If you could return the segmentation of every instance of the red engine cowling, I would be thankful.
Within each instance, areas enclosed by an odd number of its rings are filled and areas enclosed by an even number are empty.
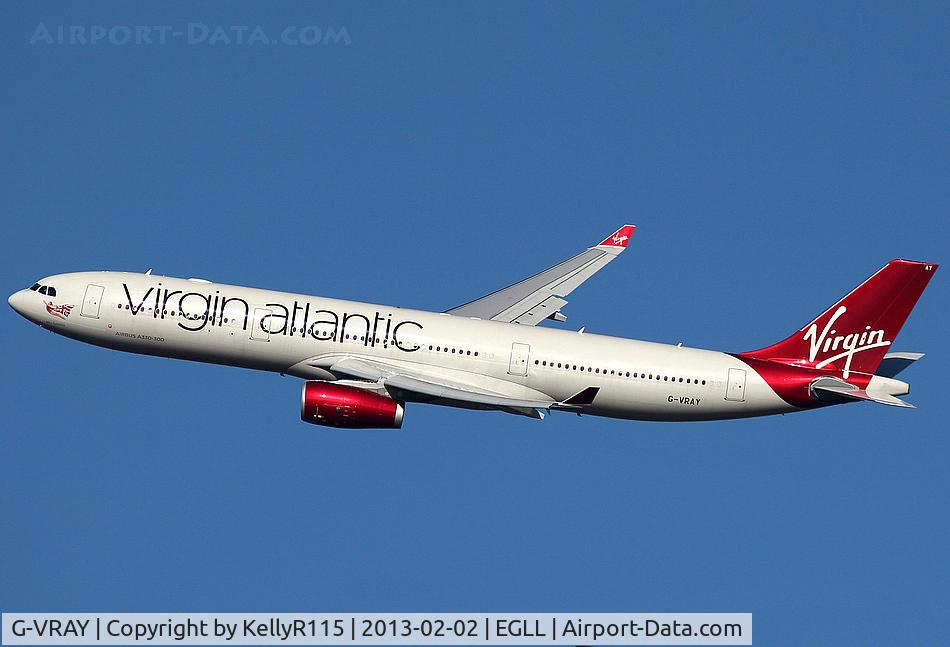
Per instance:
[[[390,398],[358,388],[333,384],[328,382],[308,381],[303,386],[301,406],[301,420],[312,424],[345,428],[401,428],[405,408],[400,403]]]

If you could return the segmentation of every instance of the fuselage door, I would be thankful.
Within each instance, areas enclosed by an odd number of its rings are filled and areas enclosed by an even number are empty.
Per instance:
[[[273,312],[267,308],[255,308],[250,335],[250,339],[261,341],[269,341],[270,329],[271,322],[269,317]]]
[[[725,399],[731,401],[741,402],[745,401],[745,393],[746,371],[743,369],[729,368],[728,375]]]
[[[510,359],[508,374],[519,376],[526,376],[530,349],[529,344],[517,343],[512,344]]]
[[[89,284],[87,287],[81,309],[81,315],[87,317],[94,318],[98,318],[100,309],[101,302],[104,291],[104,286],[92,284]]]

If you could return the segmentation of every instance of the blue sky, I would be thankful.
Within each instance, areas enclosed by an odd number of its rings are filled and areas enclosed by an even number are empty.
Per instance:
[[[136,270],[439,310],[457,305],[572,254],[630,220],[640,226],[626,254],[571,297],[569,328],[740,352],[782,339],[893,257],[946,261],[950,98],[946,4],[532,3],[233,4],[7,3],[0,4],[5,253],[0,258],[5,295],[49,274],[86,269]],[[0,608],[8,610],[752,611],[757,644],[934,644],[943,639],[950,577],[945,393],[947,282],[938,272],[894,347],[930,355],[906,373],[918,411],[859,405],[777,418],[702,424],[651,424],[554,415],[544,420],[411,405],[401,431],[340,432],[298,422],[299,381],[276,375],[108,352],[48,334],[3,307]],[[164,45],[31,43],[39,24],[92,26],[259,26],[277,45],[169,41]],[[345,29],[349,40],[309,46],[280,43],[284,28]]]

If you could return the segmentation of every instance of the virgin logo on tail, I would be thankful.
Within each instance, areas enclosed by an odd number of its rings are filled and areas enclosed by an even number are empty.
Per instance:
[[[847,312],[847,307],[842,305],[834,312],[819,335],[817,323],[812,323],[806,330],[803,339],[809,342],[809,361],[814,362],[818,355],[841,350],[841,352],[826,358],[815,365],[815,369],[820,369],[842,358],[846,358],[843,370],[843,377],[848,379],[853,356],[863,351],[884,346],[889,346],[892,342],[884,340],[885,330],[871,330],[871,326],[865,326],[865,331],[839,335],[832,327],[839,318]]]
[[[622,245],[624,241],[626,241],[629,237],[625,235],[614,234],[611,239],[615,245]]]

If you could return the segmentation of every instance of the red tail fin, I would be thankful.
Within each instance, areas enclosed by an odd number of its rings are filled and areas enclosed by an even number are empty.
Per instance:
[[[766,348],[741,354],[746,357],[779,361],[821,369],[841,370],[845,379],[852,372],[873,373],[880,362],[938,266],[934,264],[903,260],[893,260],[855,289],[796,333],[784,340]]]

